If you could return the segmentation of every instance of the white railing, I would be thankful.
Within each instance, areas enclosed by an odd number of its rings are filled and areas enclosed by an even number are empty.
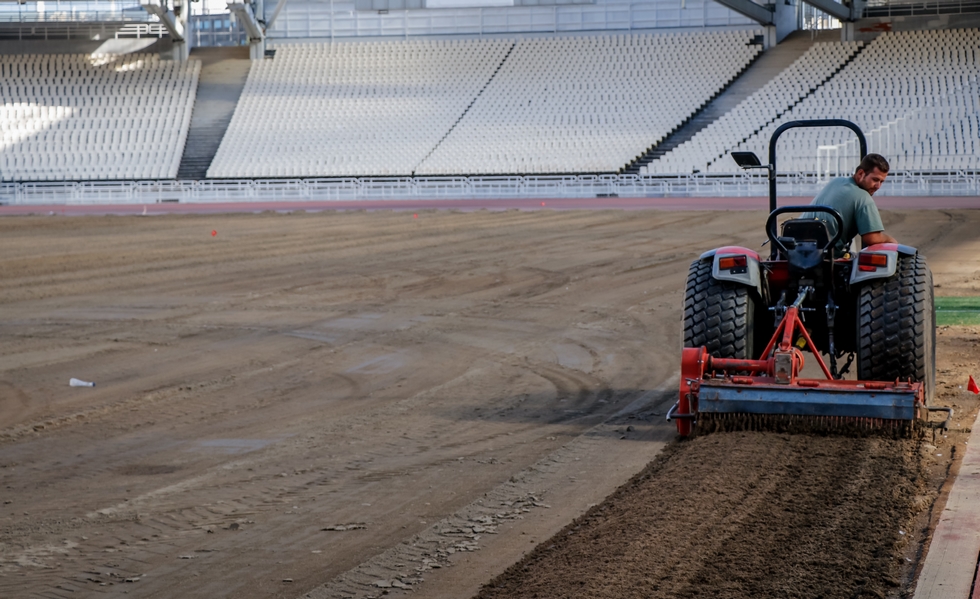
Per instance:
[[[258,180],[27,182],[0,184],[0,204],[21,205],[114,204],[302,201],[468,199],[626,197],[764,197],[768,195],[768,183],[764,176],[739,174],[730,176],[691,175],[674,177],[657,177],[630,175],[531,176],[395,178],[265,179]],[[975,196],[980,194],[980,172],[942,174],[892,173],[878,195],[885,196]],[[817,174],[780,175],[777,180],[779,197],[814,196],[825,183]]]
[[[152,37],[161,38],[165,35],[168,35],[168,31],[165,26],[159,23],[131,23],[118,30],[115,34],[115,39],[124,38],[130,38],[134,37],[138,39],[145,37]]]
[[[980,3],[976,0],[869,0],[862,15],[866,18],[904,16],[921,16],[947,14],[960,14],[980,12]]]
[[[145,22],[156,18],[143,11],[123,11],[119,10],[89,11],[72,10],[64,11],[54,11],[44,12],[11,10],[0,7],[0,23],[111,23],[122,22]]]

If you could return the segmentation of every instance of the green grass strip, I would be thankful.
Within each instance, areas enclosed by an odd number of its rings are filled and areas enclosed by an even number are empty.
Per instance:
[[[935,297],[936,313],[936,326],[955,325],[980,325],[980,297]]]

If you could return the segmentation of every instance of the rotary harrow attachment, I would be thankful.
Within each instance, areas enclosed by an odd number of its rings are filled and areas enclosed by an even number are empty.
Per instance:
[[[859,418],[838,416],[786,415],[706,412],[700,415],[697,426],[698,431],[702,434],[714,432],[746,431],[761,431],[783,433],[797,433],[823,435],[842,435],[858,437],[876,435],[894,438],[910,438],[915,430],[914,420],[906,420],[875,418]]]
[[[842,380],[834,378],[819,354],[799,315],[800,300],[788,309],[759,360],[715,358],[703,347],[683,349],[679,400],[668,413],[667,419],[675,421],[680,435],[686,437],[698,432],[750,430],[856,435],[880,434],[899,437],[911,437],[917,421],[928,420],[929,411],[945,411],[950,415],[949,408],[930,408],[925,405],[924,386],[919,382],[895,380],[890,382]],[[800,347],[809,349],[824,373],[825,379],[800,378],[805,359]]]

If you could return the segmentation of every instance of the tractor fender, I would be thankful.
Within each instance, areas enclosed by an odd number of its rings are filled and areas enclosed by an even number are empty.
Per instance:
[[[917,255],[917,249],[906,245],[894,243],[883,243],[869,246],[861,250],[852,262],[852,270],[850,280],[852,286],[869,280],[884,279],[894,276],[897,270],[898,255],[913,256]],[[883,256],[885,264],[880,264]]]
[[[701,261],[712,260],[712,279],[735,282],[755,289],[761,298],[763,293],[760,260],[759,254],[753,250],[738,246],[727,246],[707,251],[700,256]],[[723,257],[745,256],[745,265],[729,268],[721,268],[720,263]]]

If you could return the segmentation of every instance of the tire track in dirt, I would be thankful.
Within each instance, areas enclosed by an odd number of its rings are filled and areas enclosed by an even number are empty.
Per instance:
[[[17,268],[15,259],[0,261],[0,272],[10,284],[4,291],[13,300],[18,287],[27,290],[33,297],[59,295],[58,289],[73,289],[76,293],[79,287],[103,290],[106,280],[116,287],[153,281],[154,275],[165,275],[167,287],[178,283],[189,292],[205,291],[188,285],[206,277],[210,288],[240,279],[239,272],[248,271],[252,278],[264,279],[263,269],[272,268],[275,272],[277,257],[299,253],[314,262],[320,253],[338,254],[347,249],[362,249],[369,240],[372,247],[399,246],[399,251],[412,253],[441,248],[458,248],[461,243],[476,248],[484,245],[494,247],[501,257],[509,260],[511,252],[525,252],[524,243],[511,250],[498,240],[510,238],[511,229],[536,220],[532,214],[517,213],[486,226],[464,231],[429,231],[421,244],[415,231],[384,232],[405,217],[389,215],[377,230],[365,232],[350,240],[331,241],[329,233],[299,242],[296,236],[274,238],[249,236],[246,232],[233,242],[199,241],[204,232],[192,236],[185,232],[178,232],[177,237],[183,244],[143,249],[138,256],[110,247],[100,254],[74,252],[60,263],[61,274],[41,273],[37,276],[23,277]],[[568,227],[569,232],[537,239],[539,245],[549,244],[551,253],[578,250],[580,243],[576,241],[576,222],[597,217],[572,213],[558,213],[556,225]],[[213,267],[218,264],[234,266],[220,275]],[[138,231],[146,219],[131,218]],[[37,264],[36,256],[19,260],[26,264]],[[614,213],[602,219],[615,223]],[[233,225],[242,218],[226,217]],[[370,269],[378,263],[358,263]],[[164,245],[164,239],[156,239],[156,245]],[[196,258],[204,250],[208,258]],[[475,256],[482,250],[468,250]],[[413,263],[412,257],[400,261]],[[239,242],[247,239],[249,243],[244,246]],[[312,225],[296,228],[308,230]],[[641,229],[630,233],[643,233]]]
[[[596,480],[582,482],[599,487],[582,488],[572,474],[576,474],[597,456],[612,453],[627,469],[655,454],[669,433],[656,414],[647,412],[651,403],[662,412],[674,396],[671,390],[660,389],[631,397],[631,403],[604,422],[573,438],[545,458],[531,465],[477,500],[408,539],[337,577],[323,586],[303,595],[308,599],[321,599],[339,597],[373,597],[382,594],[420,593],[424,596],[455,597],[469,596],[476,588],[473,576],[453,577],[452,573],[464,567],[460,560],[470,561],[474,551],[514,554],[516,550],[496,548],[501,536],[521,534],[520,540],[549,534],[568,514],[567,509],[549,519],[547,512],[556,509],[551,500],[571,494],[579,498],[574,510],[581,510],[605,488]],[[640,447],[617,446],[617,440],[622,438],[621,420],[637,423],[644,430],[632,432],[631,437]],[[425,580],[436,575],[435,590]],[[477,556],[473,567],[487,567]],[[652,416],[657,424],[645,421]],[[674,379],[664,387],[673,387]]]
[[[230,482],[207,472],[195,478],[188,479],[173,488],[144,497],[135,498],[94,515],[102,525],[117,530],[102,550],[120,554],[111,562],[91,562],[85,566],[85,572],[104,571],[113,573],[109,580],[139,577],[140,548],[150,539],[156,539],[155,543],[171,544],[170,554],[196,555],[179,539],[200,534],[202,530],[226,531],[232,524],[248,528],[251,519],[242,520],[242,513],[259,514],[287,505],[307,503],[310,498],[303,485],[291,484],[276,491],[271,490],[277,486],[266,486],[269,491],[257,496],[246,495],[237,499],[236,507],[227,506],[228,511],[215,512],[214,499],[223,495],[220,490]],[[328,478],[332,485],[351,486],[356,480],[361,484],[374,482],[383,483],[393,478],[416,475],[426,467],[404,468],[393,472],[378,471],[374,464],[393,454],[406,455],[404,448],[389,445],[361,454],[355,469],[349,461],[341,473],[317,472],[317,476]],[[156,518],[145,525],[146,519],[138,514],[151,499],[160,509],[167,510],[165,497],[175,495],[185,496],[189,493],[210,498],[209,507],[171,510],[167,519]],[[576,397],[587,384],[573,377],[561,379],[558,384],[563,396]],[[391,411],[387,408],[382,412],[364,413],[353,416],[359,429],[371,422],[382,423],[389,419],[383,413]],[[263,456],[257,456],[246,462],[249,468],[274,472],[276,468],[262,467]],[[458,436],[470,438],[463,455],[468,456],[480,442],[469,432]],[[277,475],[249,479],[252,484],[275,481]],[[339,421],[333,428],[344,428],[352,425]],[[80,550],[98,551],[82,542]],[[134,555],[124,555],[126,548],[136,548]],[[233,462],[222,467],[240,469]],[[217,504],[228,504],[230,499],[217,500]],[[562,417],[561,424],[569,424],[568,417]],[[457,463],[455,457],[441,462]],[[449,444],[452,455],[459,455]],[[147,591],[154,586],[141,585]]]

